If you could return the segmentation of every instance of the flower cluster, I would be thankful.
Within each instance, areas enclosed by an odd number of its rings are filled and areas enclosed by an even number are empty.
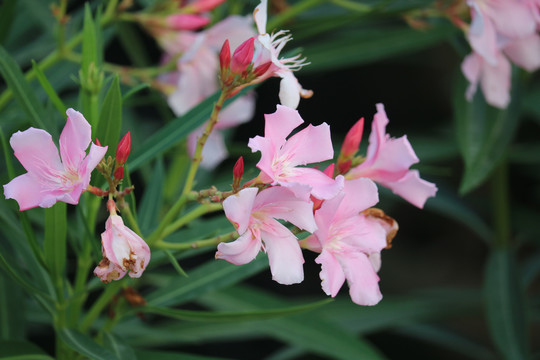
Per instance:
[[[540,19],[538,1],[528,0],[468,0],[466,4],[470,6],[472,21],[467,33],[467,37],[474,53],[467,56],[462,64],[462,71],[470,83],[466,93],[467,99],[471,99],[475,92],[479,83],[486,100],[490,104],[499,108],[506,108],[510,100],[511,76],[511,62],[528,71],[534,71],[540,67],[540,37],[537,31]]]
[[[273,279],[282,284],[298,283],[304,280],[302,247],[321,254],[315,259],[322,267],[321,276],[323,289],[328,295],[335,296],[346,279],[349,285],[352,301],[362,305],[375,305],[382,297],[378,286],[381,250],[388,247],[397,230],[397,223],[378,209],[372,208],[379,200],[375,180],[419,207],[423,207],[425,201],[437,191],[435,185],[419,178],[418,171],[408,169],[418,160],[406,137],[392,139],[384,132],[388,120],[380,103],[375,117],[367,155],[363,162],[354,157],[358,150],[362,129],[358,124],[353,127],[345,142],[342,158],[355,166],[334,177],[331,173],[333,166],[324,171],[302,165],[333,159],[333,153],[329,126],[325,123],[318,126],[309,126],[288,137],[293,130],[304,122],[296,110],[278,105],[276,112],[265,117],[265,136],[250,139],[249,146],[253,151],[261,151],[261,158],[257,165],[261,174],[246,184],[258,186],[245,188],[224,200],[223,207],[226,215],[238,232],[239,238],[233,242],[219,244],[216,257],[238,265],[252,261],[261,249],[267,252]],[[291,230],[276,219],[284,220],[312,234],[300,242]]]

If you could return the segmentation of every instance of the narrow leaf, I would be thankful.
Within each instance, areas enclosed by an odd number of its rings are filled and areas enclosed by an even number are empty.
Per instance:
[[[0,360],[53,360],[53,358],[49,356],[41,349],[37,346],[30,342],[20,341],[0,341]]]
[[[130,99],[132,96],[141,91],[145,89],[150,88],[150,84],[146,83],[142,83],[144,84],[140,84],[129,90],[123,97],[123,102],[126,102],[126,100]]]
[[[75,330],[67,329],[63,329],[58,332],[58,334],[65,344],[69,346],[72,349],[83,355],[84,355],[94,360],[117,360],[113,353],[107,349],[99,345],[95,342],[89,337]]]
[[[486,103],[479,89],[470,103],[465,98],[466,81],[461,74],[455,88],[454,101],[455,120],[459,147],[465,163],[465,171],[459,191],[464,194],[472,190],[483,183],[502,159],[514,137],[518,124],[520,109],[520,84],[515,73],[512,87],[511,102],[507,108],[502,110],[490,106]]]
[[[44,90],[53,104],[62,116],[65,116],[67,109],[47,78],[43,72],[39,67],[33,59],[32,62],[32,66],[37,78],[41,85]]]
[[[524,294],[513,253],[509,250],[493,250],[487,261],[485,277],[485,296],[487,316],[491,336],[496,346],[505,359],[530,359],[527,324],[525,317],[525,301]]]
[[[25,336],[25,327],[26,323],[25,318],[25,304],[23,298],[23,294],[20,287],[11,279],[0,270],[0,292],[0,340],[22,340]],[[13,309],[17,309],[17,311],[13,311]]]
[[[105,347],[110,350],[115,355],[118,360],[132,360],[137,359],[134,349],[123,341],[117,336],[106,331],[103,335],[103,342]]]
[[[16,15],[15,8],[16,10],[16,0],[5,0],[0,6],[0,44],[4,43],[5,39],[6,39],[14,19],[15,19]]]
[[[163,184],[165,176],[165,172],[162,158],[158,158],[148,185],[146,187],[140,204],[138,207],[138,213],[139,225],[143,234],[149,234],[157,225],[157,221],[163,200]]]
[[[173,266],[180,276],[187,277],[189,277],[187,273],[183,270],[178,261],[174,256],[171,251],[167,250],[164,250],[169,260]]]
[[[220,358],[199,355],[195,355],[186,353],[174,352],[159,351],[153,350],[137,350],[138,358],[140,360],[146,359],[159,360],[177,360],[181,359],[182,360],[227,360],[226,358],[218,357]]]
[[[102,145],[110,146],[107,152],[107,155],[114,155],[120,136],[122,123],[122,98],[118,76],[115,76],[105,97],[101,110],[97,127],[96,135]]]
[[[4,79],[7,85],[11,90],[15,99],[18,101],[19,105],[26,114],[33,126],[43,129],[54,135],[56,132],[52,126],[46,126],[44,121],[46,112],[28,83],[25,78],[21,70],[13,59],[4,48],[0,45],[0,73]]]
[[[45,227],[44,248],[45,260],[53,278],[57,279],[63,276],[66,262],[66,239],[67,229],[66,210],[67,208],[65,203],[61,202],[57,202],[53,207],[45,210]]]
[[[92,62],[96,67],[98,64],[98,41],[96,33],[96,27],[93,20],[90,5],[90,3],[85,3],[83,32],[82,51],[81,69],[83,77],[87,77],[89,73],[89,67]]]

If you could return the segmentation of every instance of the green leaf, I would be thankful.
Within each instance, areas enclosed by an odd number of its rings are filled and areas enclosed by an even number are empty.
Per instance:
[[[302,348],[308,351],[328,356],[337,359],[349,359],[353,360],[362,359],[383,359],[384,357],[368,342],[324,319],[319,316],[314,316],[310,314],[297,314],[290,317],[261,321],[259,329],[271,336],[289,344]],[[202,300],[205,305],[218,309],[235,310],[248,310],[273,307],[287,306],[288,302],[276,298],[268,294],[243,287],[238,286],[222,290],[218,293],[207,294]]]
[[[137,359],[142,360],[148,359],[157,360],[218,360],[228,360],[225,358],[210,357],[206,356],[189,354],[187,353],[158,351],[152,350],[137,350]]]
[[[25,78],[21,70],[13,59],[4,48],[0,45],[0,73],[4,79],[7,85],[11,90],[15,99],[18,101],[19,105],[26,114],[33,126],[46,130],[52,134],[56,134],[56,129],[52,126],[46,126],[44,121],[46,112],[28,83]]]
[[[66,244],[67,224],[66,203],[62,202],[57,202],[52,208],[44,209],[45,213],[45,223],[44,250],[45,260],[53,278],[57,279],[63,276],[66,262]]]
[[[530,359],[527,324],[525,314],[525,296],[512,250],[497,250],[492,251],[487,262],[485,276],[485,296],[487,316],[491,336],[499,352],[507,359]]]
[[[146,83],[142,83],[144,84],[140,84],[129,90],[123,97],[123,102],[126,102],[126,100],[130,99],[132,96],[141,91],[145,89],[150,88],[150,84]]]
[[[196,298],[208,292],[222,288],[238,282],[268,267],[268,260],[266,256],[259,255],[255,260],[248,264],[240,266],[233,265],[224,261],[210,261],[202,265],[190,272],[189,278],[180,278],[176,277],[167,284],[146,297],[147,303],[151,306],[172,306],[180,304]]]
[[[106,157],[108,155],[113,155],[115,151],[120,137],[122,122],[122,98],[118,76],[115,76],[106,95],[102,106],[96,133],[97,137],[103,146],[109,146]]]
[[[171,251],[167,250],[164,250],[164,251],[168,258],[170,262],[173,266],[180,276],[189,277],[185,271],[183,270],[178,261],[174,256]]]
[[[41,85],[44,90],[53,104],[63,117],[66,113],[66,107],[43,72],[39,67],[33,59],[32,62],[32,66],[37,78]]]
[[[139,204],[137,214],[140,228],[143,234],[148,234],[155,228],[157,220],[160,214],[160,211],[163,200],[163,184],[165,176],[164,164],[162,158],[158,158],[148,184],[145,189],[140,205]]]
[[[456,127],[459,147],[465,163],[465,172],[460,187],[460,193],[465,194],[483,183],[490,175],[494,169],[502,160],[516,132],[520,113],[520,84],[515,73],[512,86],[511,101],[508,107],[502,110],[487,105],[479,88],[471,102],[465,100],[465,91],[467,84],[464,77],[460,74],[454,95],[454,108]]]
[[[312,44],[307,44],[303,52],[310,64],[302,69],[301,74],[326,70],[336,71],[336,69],[354,66],[392,57],[398,54],[413,52],[439,42],[444,39],[448,38],[456,33],[456,28],[448,24],[437,25],[424,31],[420,31],[409,27],[369,24],[363,27],[355,26],[348,29],[342,29],[338,31],[328,32],[317,38],[316,42]]]
[[[12,23],[16,16],[15,10],[17,1],[15,0],[5,0],[0,6],[0,44],[4,42],[8,35]]]
[[[82,49],[81,71],[84,78],[88,77],[89,73],[90,64],[92,63],[96,66],[100,65],[98,54],[98,37],[96,31],[96,27],[93,20],[90,5],[90,3],[85,3],[83,32]]]
[[[249,321],[269,319],[279,317],[295,314],[312,310],[327,304],[333,299],[325,299],[325,300],[309,303],[304,305],[287,307],[279,309],[272,309],[232,312],[220,312],[198,311],[175,309],[148,306],[136,309],[139,311],[160,315],[181,320],[194,321],[221,322],[232,322]]]
[[[129,360],[138,359],[133,348],[127,344],[117,336],[106,331],[103,335],[104,346],[113,352],[117,359],[122,360]]]
[[[93,360],[117,360],[113,353],[107,349],[99,345],[86,335],[83,334],[78,331],[70,329],[61,329],[58,333],[63,342],[72,349],[76,351],[81,354],[86,356]]]
[[[0,294],[0,340],[22,340],[25,336],[25,327],[26,323],[25,316],[25,305],[22,291],[15,281],[14,281],[1,271],[0,272]],[[17,311],[12,310],[17,309]]]
[[[55,360],[49,356],[41,349],[37,346],[30,342],[20,341],[0,341],[0,360]]]

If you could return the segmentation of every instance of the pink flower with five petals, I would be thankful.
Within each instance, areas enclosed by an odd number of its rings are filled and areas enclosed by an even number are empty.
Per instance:
[[[296,236],[276,219],[286,220],[300,228],[312,232],[316,229],[312,208],[313,203],[297,198],[289,189],[282,187],[270,187],[258,193],[258,188],[246,188],[224,200],[223,205],[226,216],[234,225],[240,237],[232,243],[219,243],[216,258],[223,259],[237,265],[246,264],[253,260],[262,248],[268,255],[273,280],[286,285],[303,282],[303,266],[304,260]]]
[[[365,161],[348,172],[346,176],[347,179],[355,179],[363,177],[369,178],[382,185],[390,189],[395,193],[419,208],[423,208],[427,198],[434,196],[437,191],[437,187],[433,184],[421,179],[417,170],[410,170],[409,167],[419,161],[413,149],[406,136],[395,139],[386,134],[386,127],[389,122],[385,112],[383,104],[377,104],[377,112],[372,123],[372,131],[369,138],[369,144]]]
[[[333,151],[329,127],[326,123],[316,126],[311,125],[287,139],[292,130],[304,122],[296,110],[284,106],[278,105],[275,113],[265,115],[265,137],[256,136],[250,139],[248,146],[254,151],[261,151],[261,159],[256,165],[261,171],[261,178],[263,182],[288,187],[300,197],[310,193],[318,199],[329,199],[336,195],[343,186],[343,180],[341,176],[335,180],[317,169],[298,166],[333,159]]]
[[[89,185],[91,173],[105,155],[107,147],[98,146],[92,143],[88,155],[85,152],[91,142],[91,127],[82,114],[72,109],[67,109],[67,122],[60,136],[60,156],[50,134],[44,130],[32,128],[13,134],[10,141],[16,157],[28,172],[17,177],[4,186],[4,194],[7,199],[15,199],[18,203],[21,211],[36,207],[50,208],[59,200],[71,204],[77,204],[82,193]]]

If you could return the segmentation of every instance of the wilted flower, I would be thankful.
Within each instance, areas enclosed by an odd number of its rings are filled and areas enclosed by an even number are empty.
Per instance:
[[[102,248],[103,258],[94,271],[95,275],[101,278],[101,281],[107,283],[113,280],[117,280],[121,278],[129,271],[129,276],[133,278],[140,277],[150,261],[150,249],[144,240],[129,228],[125,226],[120,216],[111,213],[106,223],[106,230],[101,234],[102,242]]]
[[[223,207],[227,217],[235,227],[240,237],[232,243],[219,243],[216,258],[224,259],[234,264],[239,265],[245,264],[253,260],[261,249],[267,252],[273,278],[276,282],[287,285],[301,282],[303,278],[303,266],[304,260],[296,236],[276,219],[280,219],[288,221],[300,228],[312,232],[316,229],[312,208],[312,203],[298,198],[289,190],[283,187],[270,187],[258,193],[258,188],[246,188],[224,200]]]
[[[383,104],[377,104],[377,112],[372,123],[372,130],[369,139],[369,144],[365,161],[349,171],[346,175],[346,179],[354,179],[364,177],[369,178],[392,190],[395,193],[419,208],[423,208],[425,201],[430,197],[434,196],[438,188],[433,184],[421,179],[417,170],[410,170],[410,166],[419,161],[413,149],[406,136],[395,139],[386,134],[386,127],[389,122],[385,112]]]
[[[36,207],[49,208],[59,200],[71,204],[77,204],[81,194],[89,185],[91,173],[105,155],[107,148],[91,144],[89,154],[85,152],[91,142],[91,127],[82,114],[70,108],[67,112],[67,121],[60,137],[60,156],[50,134],[42,129],[30,128],[22,132],[18,132],[12,135],[10,142],[17,158],[26,170],[26,174],[20,175],[4,186],[4,194],[7,199],[15,199],[18,203],[21,211]]]

